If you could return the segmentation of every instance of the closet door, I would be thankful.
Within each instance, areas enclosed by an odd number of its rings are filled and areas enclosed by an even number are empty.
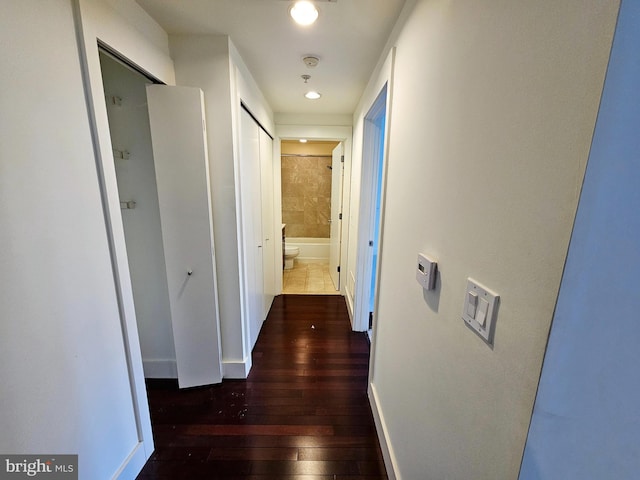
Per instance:
[[[209,169],[204,118],[203,94],[198,88],[157,85],[148,85],[147,94],[153,150],[156,175],[172,324],[180,389],[184,388],[221,382],[222,376],[219,331],[219,321],[210,194]]]
[[[263,313],[263,318],[266,318],[275,296],[275,271],[276,255],[281,255],[281,247],[278,241],[281,235],[281,231],[276,232],[274,222],[274,196],[273,187],[274,183],[273,170],[273,140],[259,127],[262,205],[263,262],[264,293],[263,298],[264,302]]]
[[[246,319],[248,329],[249,351],[254,347],[264,319],[264,283],[263,260],[264,242],[262,230],[262,199],[260,153],[260,128],[248,113],[242,108],[241,115],[240,144],[240,160],[239,164],[242,228],[244,269],[245,303],[247,312]]]

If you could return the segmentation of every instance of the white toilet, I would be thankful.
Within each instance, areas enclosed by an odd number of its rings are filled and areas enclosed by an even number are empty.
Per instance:
[[[284,255],[285,260],[284,269],[287,270],[292,269],[294,265],[294,258],[299,255],[299,247],[294,246],[290,246],[285,244],[285,257]]]

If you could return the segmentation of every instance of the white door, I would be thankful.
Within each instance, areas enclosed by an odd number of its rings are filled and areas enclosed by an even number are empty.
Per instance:
[[[275,233],[274,217],[273,170],[273,140],[261,129],[259,129],[262,203],[262,224],[263,246],[263,277],[264,293],[263,298],[264,302],[263,315],[265,319],[269,311],[275,295],[275,262],[276,248],[279,248],[279,243]]]
[[[387,86],[385,85],[364,119],[363,145],[358,236],[357,261],[357,276],[354,312],[354,331],[371,331],[373,327],[375,301],[376,303],[379,256],[380,234],[380,223],[384,201],[383,180],[385,173],[385,143]]]
[[[198,88],[157,85],[150,85],[146,87],[160,212],[172,324],[180,388],[217,383],[222,381],[219,330],[219,321],[210,194],[210,184],[204,113],[203,94]]]
[[[240,149],[240,191],[242,213],[244,268],[247,314],[246,318],[249,334],[249,349],[253,349],[264,319],[264,288],[262,214],[261,172],[260,159],[260,129],[251,116],[243,109],[241,114]]]
[[[329,270],[332,281],[336,290],[340,290],[340,268],[341,246],[342,220],[342,202],[343,180],[343,171],[344,165],[343,158],[343,144],[341,141],[332,152],[332,173],[330,227],[330,247]]]

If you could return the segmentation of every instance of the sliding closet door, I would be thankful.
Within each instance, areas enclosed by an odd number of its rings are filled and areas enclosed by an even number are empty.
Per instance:
[[[275,263],[276,255],[282,255],[280,244],[277,240],[281,237],[281,231],[276,232],[274,221],[273,156],[273,140],[261,129],[259,129],[260,151],[261,180],[262,200],[262,230],[264,250],[263,254],[264,302],[263,316],[265,319],[269,311],[275,295]]]
[[[208,161],[202,92],[197,88],[151,85],[146,88],[159,202],[168,287],[179,382],[181,388],[222,382],[217,295]]]
[[[260,130],[254,119],[243,109],[241,113],[240,150],[240,189],[242,213],[242,226],[244,270],[247,314],[246,318],[248,330],[249,349],[253,349],[264,319],[264,284],[263,261],[262,209],[261,168],[260,161]]]

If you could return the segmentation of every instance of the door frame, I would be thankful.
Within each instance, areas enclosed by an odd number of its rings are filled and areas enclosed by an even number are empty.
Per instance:
[[[330,217],[329,272],[332,281],[335,287],[337,285],[336,291],[339,291],[344,281],[342,274],[345,270],[342,267],[341,263],[342,241],[343,217],[344,162],[344,143],[340,142],[332,151],[331,160],[331,175],[332,179],[331,184]],[[337,248],[337,264],[335,270],[332,263],[334,258],[334,248]],[[336,150],[340,149],[339,158],[336,158]],[[335,229],[337,227],[337,235],[334,235]],[[339,178],[339,181],[335,181]],[[337,244],[337,247],[333,246]]]
[[[363,268],[363,256],[368,248],[368,239],[361,238],[369,235],[367,220],[362,218],[362,212],[370,211],[371,183],[367,192],[365,182],[367,142],[365,131],[366,124],[376,112],[376,105],[379,110],[382,106],[378,102],[381,94],[386,88],[386,98],[384,106],[386,113],[384,131],[378,133],[383,135],[384,143],[382,154],[382,167],[380,187],[380,229],[378,243],[378,272],[375,280],[374,295],[373,333],[371,343],[369,381],[372,381],[375,365],[377,311],[378,307],[380,268],[382,257],[381,253],[383,244],[385,199],[387,168],[390,145],[391,111],[392,113],[395,54],[395,47],[391,47],[385,61],[374,76],[375,80],[369,84],[363,96],[359,116],[357,120],[358,130],[358,139],[360,150],[358,159],[360,170],[360,184],[355,187],[359,207],[358,216],[358,225],[354,263],[356,275],[355,287],[353,293],[353,330],[364,332],[368,330],[369,322],[369,311],[368,306],[370,287],[370,277],[364,282],[360,281]],[[376,142],[383,139],[378,136]]]
[[[274,209],[274,225],[282,225],[282,205],[281,154],[281,140],[298,140],[302,138],[310,140],[343,142],[344,148],[343,153],[345,158],[344,165],[342,210],[343,220],[341,235],[341,245],[348,245],[348,240],[350,216],[350,196],[352,153],[352,126],[292,125],[276,125],[276,133],[273,144]],[[276,292],[282,294],[283,284],[283,267],[282,258],[278,256],[279,260],[276,266]],[[340,262],[341,268],[346,268],[348,257],[348,248],[341,248]],[[345,296],[344,282],[341,281],[340,290],[335,292]],[[282,249],[282,239],[281,237],[274,242]]]
[[[103,5],[81,0],[73,0],[74,21],[78,38],[79,57],[87,106],[87,113],[94,148],[97,179],[99,184],[105,225],[105,234],[110,252],[115,291],[118,304],[119,318],[123,339],[123,353],[125,357],[129,376],[131,398],[138,439],[113,478],[133,478],[140,472],[154,451],[154,443],[139,339],[134,306],[134,302],[124,234],[110,134],[99,55],[99,46],[137,68],[141,73],[160,84],[175,85],[175,72],[169,55],[156,49],[149,43],[141,41],[133,29],[122,28],[123,14],[115,11],[105,12]]]
[[[361,177],[357,252],[356,265],[357,279],[363,279],[356,284],[354,308],[354,329],[358,331],[369,331],[370,299],[374,296],[374,318],[377,306],[382,240],[382,225],[384,208],[388,141],[388,106],[389,96],[387,82],[382,87],[364,118],[363,125],[363,147]],[[376,233],[376,198],[379,198],[378,231]],[[377,259],[375,272],[373,262],[374,255]],[[385,119],[383,126],[379,124],[381,119]]]

